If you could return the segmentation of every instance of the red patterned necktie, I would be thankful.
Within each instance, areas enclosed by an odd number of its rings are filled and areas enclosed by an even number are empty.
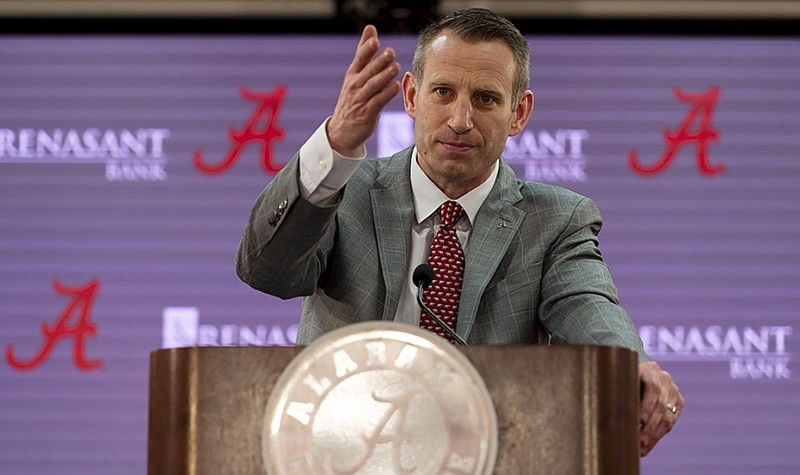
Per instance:
[[[461,205],[454,201],[447,201],[438,208],[442,223],[431,244],[428,258],[428,262],[434,270],[434,277],[432,283],[423,291],[423,300],[433,313],[455,330],[461,292],[465,261],[464,254],[456,234],[455,226],[464,211]],[[447,333],[423,312],[420,318],[420,326],[437,334],[454,343]]]

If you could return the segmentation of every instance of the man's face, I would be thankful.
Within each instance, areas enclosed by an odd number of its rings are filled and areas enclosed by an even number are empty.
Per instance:
[[[533,94],[526,90],[515,107],[512,103],[512,88],[515,71],[515,65],[511,51],[504,43],[497,41],[474,44],[466,43],[446,30],[430,44],[425,57],[424,76],[419,84],[412,73],[406,73],[403,79],[404,104],[407,112],[415,121],[415,141],[420,167],[433,182],[451,198],[458,198],[480,184],[490,175],[494,162],[500,157],[508,137],[523,131],[533,106]]]

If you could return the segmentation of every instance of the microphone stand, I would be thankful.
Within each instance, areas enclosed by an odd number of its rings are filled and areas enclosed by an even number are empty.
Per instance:
[[[429,282],[420,281],[417,285],[417,301],[422,310],[450,336],[457,343],[461,345],[467,346],[466,341],[455,332],[451,327],[447,325],[425,305],[422,299],[423,288],[428,286]]]

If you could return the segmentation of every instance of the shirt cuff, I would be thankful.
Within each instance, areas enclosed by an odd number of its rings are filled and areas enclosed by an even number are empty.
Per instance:
[[[302,197],[311,203],[318,206],[331,206],[338,202],[340,192],[344,187],[349,179],[367,155],[366,147],[362,146],[360,157],[345,157],[331,148],[326,131],[326,127],[330,117],[321,124],[300,149],[299,157],[300,175],[299,179]]]

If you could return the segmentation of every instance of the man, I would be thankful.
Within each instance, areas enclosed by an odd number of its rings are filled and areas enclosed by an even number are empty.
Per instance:
[[[518,30],[507,20],[485,9],[469,9],[449,14],[420,33],[412,71],[396,81],[400,67],[391,48],[381,50],[376,29],[366,26],[332,114],[257,199],[237,254],[238,276],[255,288],[282,298],[305,296],[297,341],[304,344],[331,330],[358,321],[381,319],[417,325],[438,331],[415,304],[411,272],[426,259],[440,264],[432,285],[445,290],[455,307],[437,307],[461,337],[474,344],[545,343],[599,344],[625,346],[639,352],[642,389],[640,451],[643,456],[674,426],[684,402],[670,375],[648,360],[631,320],[618,304],[616,289],[597,245],[602,218],[591,200],[559,187],[518,181],[511,168],[499,159],[507,138],[523,131],[533,108],[533,94],[529,89],[529,46]],[[381,109],[402,89],[406,112],[415,120],[415,145],[386,160],[366,160],[365,142],[376,128]],[[439,260],[444,245],[452,260]]]

